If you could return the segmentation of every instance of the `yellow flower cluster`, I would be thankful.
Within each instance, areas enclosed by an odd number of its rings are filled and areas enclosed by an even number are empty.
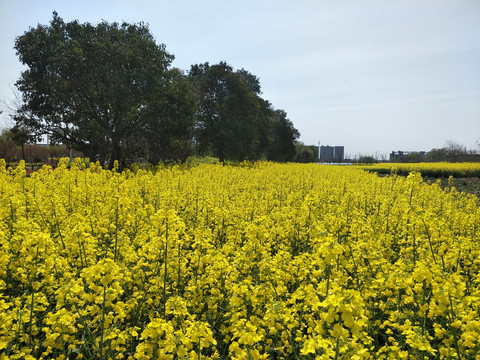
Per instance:
[[[120,172],[104,170],[97,163],[87,168],[77,160],[68,168],[66,159],[54,170],[47,166],[27,178],[23,162],[15,170],[7,169],[0,159],[0,359],[400,359],[480,359],[480,211],[476,197],[423,182],[420,175],[379,177],[357,168],[309,164],[246,163],[236,167],[215,165],[165,167],[154,173],[141,170]]]
[[[460,177],[480,177],[480,163],[476,162],[450,163],[446,162],[433,162],[429,163],[380,163],[358,166],[366,170],[384,174],[395,173],[401,175],[409,175],[407,174],[414,171],[420,173],[425,176],[440,177],[444,177],[448,178],[449,176]]]

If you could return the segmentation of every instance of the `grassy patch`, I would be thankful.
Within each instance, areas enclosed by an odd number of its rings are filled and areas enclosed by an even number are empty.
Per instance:
[[[463,177],[461,178],[453,178],[453,185],[457,190],[468,193],[476,195],[480,200],[480,178],[476,177]],[[440,180],[440,185],[442,189],[448,188],[450,186],[449,179],[445,178],[440,178],[428,177],[424,177],[424,181],[428,182],[433,183]]]

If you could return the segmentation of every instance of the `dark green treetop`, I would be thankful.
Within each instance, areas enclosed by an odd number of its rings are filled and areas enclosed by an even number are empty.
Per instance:
[[[174,106],[180,109],[191,100],[182,98],[184,92],[170,94],[177,75],[168,69],[174,57],[166,51],[165,45],[156,43],[145,24],[124,24],[102,22],[95,26],[88,23],[82,24],[77,21],[66,23],[54,12],[50,25],[33,27],[15,40],[15,48],[21,62],[27,66],[16,85],[23,95],[23,105],[19,110],[20,123],[39,134],[49,134],[52,140],[76,147],[85,154],[102,162],[109,160],[111,167],[114,160],[119,160],[123,167],[135,154],[144,154],[150,143],[144,136],[144,130],[150,122],[157,122],[168,112],[165,107]],[[162,135],[166,136],[172,132],[164,131]],[[167,127],[178,124],[163,124]],[[173,122],[178,118],[169,117]]]

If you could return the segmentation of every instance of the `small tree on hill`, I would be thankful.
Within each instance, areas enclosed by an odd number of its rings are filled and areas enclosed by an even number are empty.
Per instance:
[[[34,143],[38,138],[29,131],[29,130],[22,126],[17,123],[17,124],[10,128],[6,130],[6,136],[18,146],[21,148],[22,159],[26,161],[25,154],[25,145],[27,144]]]
[[[7,165],[7,166],[17,158],[18,154],[18,148],[14,141],[6,134],[8,134],[8,130],[3,129],[2,133],[0,136],[0,158],[2,158],[6,161]]]

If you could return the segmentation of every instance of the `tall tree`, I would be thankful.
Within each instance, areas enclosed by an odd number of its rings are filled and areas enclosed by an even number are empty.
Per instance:
[[[267,103],[257,95],[260,93],[260,86],[257,78],[243,69],[235,72],[231,66],[223,61],[216,65],[202,64],[192,66],[189,75],[194,88],[197,93],[199,101],[199,108],[196,114],[196,131],[195,135],[199,150],[204,151],[211,149],[221,162],[228,159],[235,160],[258,159],[266,148],[265,134],[269,131],[264,130],[269,127],[268,108]]]
[[[287,117],[286,111],[281,110],[273,110],[272,137],[272,142],[269,149],[268,156],[269,160],[281,162],[293,161],[296,155],[297,151],[296,141],[300,135],[298,131]]]
[[[190,86],[188,78],[178,69],[174,69],[167,74],[168,82],[164,95],[155,103],[156,105],[146,110],[148,120],[143,134],[145,138],[147,151],[146,159],[154,165],[160,161],[172,160],[185,161],[191,152],[193,134],[194,116],[197,107],[197,103]]]
[[[95,26],[88,23],[81,24],[77,21],[66,23],[54,11],[52,20],[49,25],[32,28],[16,39],[15,47],[21,62],[27,66],[16,85],[23,94],[23,102],[16,121],[40,134],[49,134],[52,140],[73,146],[92,158],[97,158],[103,163],[108,159],[111,167],[116,159],[124,166],[136,154],[145,150],[140,145],[146,125],[154,119],[161,119],[166,113],[165,107],[183,100],[177,98],[165,100],[172,76],[169,69],[173,56],[165,51],[165,44],[157,45],[145,24],[122,24],[102,22]],[[165,127],[176,127],[175,123],[165,123]],[[168,131],[163,131],[161,136],[167,136]]]

